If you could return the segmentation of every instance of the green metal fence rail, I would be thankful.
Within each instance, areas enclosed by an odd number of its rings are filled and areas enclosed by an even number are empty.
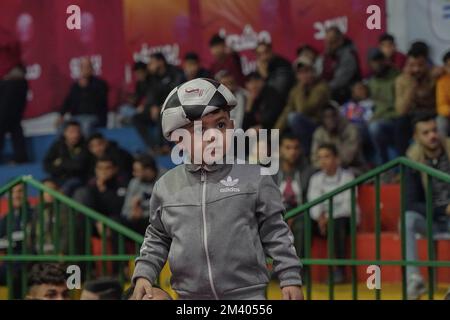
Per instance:
[[[143,236],[125,227],[121,224],[83,205],[35,180],[29,176],[22,176],[11,181],[0,189],[0,196],[8,194],[8,212],[6,218],[6,234],[7,246],[0,255],[0,267],[6,267],[6,279],[9,299],[14,298],[14,282],[20,281],[20,293],[19,297],[23,297],[27,290],[27,272],[26,263],[35,262],[57,262],[66,263],[75,262],[83,267],[85,279],[89,280],[92,275],[94,261],[102,263],[102,275],[107,273],[107,262],[115,262],[120,265],[117,272],[121,283],[125,281],[123,272],[124,264],[135,258],[143,241]],[[27,186],[36,188],[39,193],[37,211],[32,218],[28,212]],[[92,255],[91,239],[94,226],[100,226],[99,236],[101,240],[101,255]],[[22,207],[14,209],[13,204],[13,189],[18,185],[23,185]],[[22,234],[18,239],[14,239],[14,221],[16,212],[19,211]],[[126,242],[133,243],[136,251],[132,254],[126,253]],[[45,230],[45,226],[49,223],[45,216],[46,212],[51,212],[52,216],[50,224],[52,230]],[[44,193],[54,198],[50,204],[44,202]],[[33,233],[38,235],[31,241],[29,232]],[[34,229],[27,228],[34,221]],[[49,244],[45,236],[50,236],[51,240]],[[112,243],[113,248],[108,248],[108,243]],[[66,219],[66,224],[62,223],[62,219]],[[63,249],[62,244],[66,244]]]
[[[286,221],[304,213],[305,224],[304,243],[305,247],[304,256],[301,260],[304,266],[304,279],[307,299],[311,299],[312,291],[311,265],[322,265],[329,266],[328,295],[330,300],[334,298],[334,286],[331,267],[336,266],[351,266],[352,292],[352,297],[355,301],[358,297],[357,277],[356,267],[362,265],[382,265],[401,266],[402,270],[402,298],[407,300],[406,266],[419,266],[428,267],[428,298],[433,300],[435,290],[434,285],[435,267],[450,267],[450,261],[436,261],[435,257],[432,228],[433,224],[432,213],[432,179],[439,179],[450,184],[450,175],[420,163],[415,162],[404,157],[400,157],[372,170],[348,183],[320,197],[287,212],[285,216]],[[416,170],[426,175],[427,184],[425,192],[426,204],[426,220],[427,230],[426,235],[427,243],[428,259],[424,261],[407,261],[406,256],[405,194],[406,190],[405,168]],[[395,168],[399,168],[400,180],[400,193],[401,205],[400,220],[401,260],[381,260],[381,249],[380,245],[381,225],[380,194],[381,185],[380,180],[380,175]],[[373,180],[375,188],[375,260],[357,260],[356,253],[356,231],[357,227],[356,196],[357,186]],[[333,197],[350,190],[351,194],[350,242],[351,246],[350,259],[333,259],[334,250],[332,238],[333,226]],[[329,203],[329,220],[327,232],[328,252],[328,259],[311,259],[311,246],[312,242],[310,209],[315,206],[326,201]],[[381,299],[381,290],[375,289],[375,299]]]
[[[334,299],[335,289],[332,273],[332,266],[351,266],[352,298],[358,300],[357,274],[356,268],[363,265],[398,266],[402,267],[402,297],[406,300],[406,266],[419,266],[428,268],[429,282],[429,298],[433,300],[435,267],[450,267],[450,261],[435,261],[432,228],[432,202],[431,181],[436,178],[450,184],[450,175],[405,158],[397,158],[316,199],[287,212],[285,216],[286,221],[304,213],[305,227],[304,256],[301,260],[304,266],[304,285],[307,299],[311,299],[312,289],[311,266],[316,265],[328,266],[329,270],[328,291],[329,299]],[[50,188],[28,176],[22,176],[0,188],[0,196],[7,195],[8,206],[6,236],[7,246],[0,250],[0,267],[6,267],[6,276],[9,299],[14,298],[13,284],[19,283],[22,298],[27,289],[27,269],[25,265],[32,262],[54,262],[75,263],[82,265],[86,281],[92,274],[94,263],[101,263],[101,274],[107,273],[107,262],[114,262],[119,265],[119,270],[123,270],[124,264],[135,258],[143,241],[143,236],[125,227],[119,223],[93,210]],[[427,223],[428,259],[420,261],[406,261],[405,208],[405,168],[417,170],[427,176],[426,200],[427,206],[426,219]],[[400,220],[401,260],[381,260],[381,224],[380,191],[381,185],[380,175],[394,168],[398,169],[400,174],[401,210]],[[375,260],[358,260],[356,255],[357,213],[356,207],[357,187],[368,182],[373,182],[375,187]],[[334,248],[333,241],[333,198],[339,194],[349,190],[351,194],[350,242],[351,246],[350,257],[346,259],[333,259]],[[330,216],[327,233],[328,259],[312,259],[311,248],[312,242],[310,209],[316,205],[327,201]],[[33,219],[28,213],[27,187],[32,187],[38,190],[37,213]],[[18,210],[20,214],[20,222],[23,232],[21,246],[14,248],[14,220]],[[101,245],[101,255],[92,254],[91,241],[95,225],[102,225],[99,234]],[[18,185],[24,186],[21,208],[13,207],[13,188]],[[53,212],[51,230],[45,230],[47,212]],[[135,244],[135,252],[126,252],[126,242]],[[50,204],[45,202],[45,195],[53,196],[53,200]],[[375,299],[381,299],[381,290],[375,290]],[[124,273],[119,271],[119,279],[124,283]],[[34,219],[35,229],[24,227],[31,224]],[[107,249],[110,243],[114,244],[112,250]],[[28,243],[31,238],[34,242]],[[48,237],[50,236],[50,248]]]

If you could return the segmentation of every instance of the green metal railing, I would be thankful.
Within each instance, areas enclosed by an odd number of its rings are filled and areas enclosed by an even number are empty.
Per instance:
[[[352,298],[358,300],[357,266],[377,265],[382,266],[400,266],[402,270],[402,297],[406,300],[406,266],[419,266],[428,268],[429,282],[429,298],[433,300],[435,289],[434,285],[435,267],[450,267],[450,261],[436,261],[435,256],[432,229],[432,196],[431,181],[438,178],[450,184],[450,175],[446,174],[422,164],[403,158],[398,158],[377,168],[330,192],[290,211],[285,216],[286,220],[304,214],[305,229],[304,238],[304,256],[301,260],[304,266],[304,284],[307,299],[312,298],[312,287],[311,266],[316,265],[327,266],[329,271],[328,286],[328,299],[335,299],[335,288],[332,270],[334,266],[351,266]],[[7,243],[6,249],[0,249],[0,267],[6,266],[6,275],[9,299],[14,297],[13,285],[19,281],[22,298],[27,289],[27,263],[38,262],[54,262],[75,263],[83,266],[85,280],[89,280],[94,268],[94,262],[101,263],[101,274],[107,273],[107,262],[115,262],[122,271],[124,263],[134,260],[143,241],[143,236],[125,227],[119,223],[73,200],[35,180],[29,176],[22,176],[0,188],[0,196],[7,195],[8,208],[6,237]],[[427,241],[428,259],[420,261],[406,261],[405,208],[405,168],[416,169],[427,176],[426,201]],[[381,260],[381,209],[380,205],[381,195],[381,184],[380,175],[397,167],[400,175],[401,209],[400,222],[401,260]],[[357,260],[357,229],[357,186],[372,181],[375,187],[375,260]],[[334,243],[333,198],[339,194],[349,190],[351,194],[350,243],[351,247],[349,259],[334,259]],[[328,200],[329,221],[327,232],[328,259],[314,259],[311,252],[312,238],[311,228],[312,222],[309,213],[311,208]],[[27,213],[29,208],[27,195],[28,187],[38,189],[38,201],[34,229],[23,227],[29,225],[32,219]],[[14,247],[13,231],[16,212],[20,213],[20,221],[23,231],[21,248]],[[100,239],[101,243],[101,255],[92,254],[91,241],[95,225],[101,225]],[[20,208],[13,208],[13,188],[18,185],[23,185],[22,202]],[[53,212],[51,230],[46,230],[47,211]],[[127,241],[135,244],[135,252],[127,253],[125,249]],[[45,193],[54,198],[50,204],[45,202]],[[381,290],[375,290],[375,299],[381,299]],[[120,281],[125,281],[123,272],[119,272]],[[113,252],[108,252],[108,246],[113,243]],[[26,243],[29,238],[34,238],[34,243]],[[34,233],[34,237],[29,232]]]
[[[0,188],[0,196],[7,194],[8,200],[8,211],[6,219],[6,248],[0,249],[0,267],[6,267],[6,282],[9,300],[14,298],[14,291],[17,281],[20,281],[20,297],[24,297],[27,290],[27,263],[36,262],[48,262],[75,263],[83,265],[85,280],[89,280],[92,275],[94,262],[101,262],[101,275],[107,274],[107,262],[114,262],[119,265],[117,273],[122,284],[126,280],[123,272],[124,264],[134,259],[138,255],[143,236],[125,227],[121,224],[83,205],[35,180],[29,176],[23,176],[17,178]],[[28,192],[28,186],[38,189],[38,202],[33,216],[29,215]],[[95,256],[92,252],[91,240],[95,226],[100,226],[98,234],[101,240],[101,254]],[[14,208],[13,201],[13,189],[19,185],[23,185],[22,203],[20,208]],[[21,231],[20,240],[14,239],[14,222],[20,219]],[[126,253],[126,241],[133,243],[136,251],[132,254]],[[45,203],[44,194],[50,195],[53,199],[50,203]],[[36,236],[31,241],[29,232],[33,232]],[[113,248],[108,252],[111,242]],[[45,215],[51,212],[51,218]],[[30,230],[30,224],[34,225]],[[46,231],[46,226],[50,226]]]
[[[450,175],[420,163],[415,162],[403,157],[400,157],[374,169],[369,172],[338,188],[286,213],[285,217],[286,221],[303,213],[305,222],[304,244],[305,248],[304,255],[301,260],[304,266],[304,278],[307,299],[311,299],[312,291],[311,266],[316,265],[329,266],[328,289],[329,299],[334,299],[335,289],[332,270],[333,266],[351,266],[352,297],[354,300],[358,299],[357,272],[357,266],[367,265],[390,266],[402,266],[402,298],[407,300],[407,289],[406,266],[419,266],[428,267],[428,298],[433,300],[435,291],[435,267],[450,267],[450,261],[435,261],[433,233],[432,179],[439,179],[450,184]],[[425,194],[426,202],[426,233],[428,257],[427,261],[407,261],[406,254],[405,195],[406,190],[405,171],[406,167],[418,171],[427,176],[427,182]],[[400,180],[400,195],[401,205],[400,220],[401,260],[381,260],[381,210],[380,206],[381,194],[381,188],[380,175],[395,168],[399,168]],[[356,254],[357,243],[356,238],[357,221],[356,198],[357,187],[369,181],[374,181],[375,191],[375,260],[358,260]],[[351,194],[350,245],[351,246],[350,259],[334,259],[333,222],[333,197],[349,190]],[[311,253],[312,236],[310,212],[311,208],[328,200],[329,221],[327,231],[328,259],[313,259]],[[381,299],[381,290],[375,289],[375,299]]]

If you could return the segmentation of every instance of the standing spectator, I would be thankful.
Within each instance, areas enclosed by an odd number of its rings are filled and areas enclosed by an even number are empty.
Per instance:
[[[360,79],[360,70],[357,52],[351,40],[344,36],[338,27],[334,26],[327,29],[325,39],[325,51],[323,59],[323,69],[322,76],[329,84],[331,91],[332,99],[337,101],[340,105],[350,98],[350,91],[351,85]]]
[[[184,82],[197,78],[210,78],[210,74],[206,69],[202,67],[200,63],[200,59],[197,53],[193,52],[189,52],[185,54],[183,64],[183,72],[184,74],[182,82]]]
[[[76,188],[80,187],[88,175],[88,151],[85,146],[79,122],[69,121],[65,126],[62,136],[50,147],[44,159],[44,169],[61,187],[62,192],[67,195],[71,196]]]
[[[232,109],[230,113],[230,117],[234,122],[234,128],[237,129],[242,128],[247,100],[247,96],[248,94],[245,89],[244,89],[238,85],[234,77],[231,73],[226,70],[222,70],[215,75],[215,79],[225,86],[233,93],[235,97],[237,102],[236,106]]]
[[[116,142],[107,140],[101,133],[95,133],[90,136],[87,142],[87,146],[90,154],[90,158],[89,173],[90,177],[95,176],[95,168],[97,159],[107,156],[115,160],[113,161],[118,164],[119,174],[122,178],[126,180],[130,178],[132,170],[133,158],[127,151],[119,147]]]
[[[228,70],[234,77],[238,85],[242,87],[245,85],[245,79],[242,70],[240,58],[239,54],[231,50],[225,43],[225,39],[218,34],[211,36],[209,44],[211,54],[213,58],[213,62],[210,67],[210,71],[213,75],[217,74],[220,70]]]
[[[143,234],[148,224],[150,199],[155,181],[158,175],[158,169],[154,160],[150,155],[140,155],[135,160],[133,164],[133,178],[128,185],[124,203],[121,213],[126,225],[140,234]]]
[[[85,57],[80,60],[80,78],[72,84],[69,92],[64,101],[60,111],[60,116],[57,120],[57,127],[63,124],[65,115],[70,113],[71,119],[80,123],[84,135],[88,137],[94,128],[106,125],[108,106],[108,86],[105,81],[94,75],[93,65],[89,58]]]
[[[66,269],[61,265],[54,263],[38,263],[33,266],[28,277],[28,292],[25,298],[29,300],[70,300],[69,290],[66,282],[67,278]]]
[[[182,82],[183,76],[183,72],[178,68],[167,63],[166,59],[162,53],[153,53],[150,58],[148,65],[147,90],[145,99],[143,104],[138,107],[138,112],[133,119],[133,124],[141,137],[152,152],[158,152],[163,143],[159,119],[161,107],[170,91]]]
[[[276,90],[281,98],[283,103],[285,102],[288,96],[289,92],[295,81],[295,77],[293,72],[291,63],[289,61],[273,52],[271,43],[259,42],[255,50],[257,59],[256,63],[258,73],[262,76],[266,83],[266,85]]]
[[[387,64],[398,71],[402,71],[406,62],[406,55],[398,51],[396,46],[395,39],[391,34],[385,33],[379,37],[378,43],[378,47],[386,59]]]
[[[342,167],[352,170],[355,176],[361,174],[366,170],[366,166],[361,149],[361,140],[358,129],[356,126],[350,123],[342,116],[340,114],[337,107],[331,104],[325,107],[322,118],[322,125],[314,132],[311,152],[312,164],[317,168],[321,167],[318,155],[318,149],[321,144],[334,144],[339,151],[340,163]]]
[[[137,108],[142,104],[146,94],[147,90],[147,82],[146,82],[148,74],[147,69],[147,65],[140,61],[134,63],[133,70],[135,81],[135,88],[133,93],[128,96],[128,100],[124,104],[119,107],[119,122],[123,125],[131,125],[133,116],[137,113]]]
[[[247,102],[243,124],[243,129],[246,130],[249,128],[262,129],[272,129],[275,123],[282,110],[281,99],[277,91],[271,87],[265,84],[264,80],[257,72],[252,72],[247,77],[246,88],[248,92]]]
[[[436,95],[438,118],[437,117],[439,131],[442,136],[445,137],[449,135],[450,104],[450,51],[448,51],[443,58],[445,73],[438,79],[436,87]]]
[[[14,152],[13,161],[16,163],[22,163],[27,161],[27,156],[24,136],[21,122],[27,101],[28,84],[25,78],[26,71],[20,60],[21,55],[20,44],[10,33],[0,28],[0,155],[3,148],[4,140],[6,133],[10,133]]]
[[[325,81],[319,79],[316,74],[313,66],[309,60],[304,58],[296,65],[297,73],[297,85],[291,89],[286,105],[276,123],[274,127],[283,130],[286,126],[298,137],[302,143],[302,149],[306,156],[310,155],[311,144],[312,136],[319,123],[323,108],[327,105],[330,98],[330,92],[328,86]]]
[[[407,61],[403,73],[397,77],[395,87],[396,98],[395,105],[399,117],[396,121],[396,130],[395,135],[397,139],[397,148],[401,156],[404,155],[412,137],[412,128],[411,121],[417,113],[426,112],[436,112],[436,104],[435,81],[431,73],[431,69],[427,62],[426,52],[420,49],[411,49],[408,53]]]
[[[376,49],[369,52],[369,65],[372,75],[368,81],[368,85],[372,99],[374,103],[374,113],[369,125],[369,131],[372,139],[372,143],[375,149],[375,154],[374,163],[380,165],[389,161],[389,147],[396,147],[394,136],[396,111],[395,106],[395,80],[400,72],[394,69],[381,51]]]
[[[426,165],[445,173],[450,174],[450,139],[446,138],[442,139],[439,137],[437,125],[434,115],[423,114],[415,117],[414,121],[414,139],[415,143],[408,149],[407,156],[412,160]],[[408,168],[406,178],[406,200],[405,198],[406,210],[405,216],[406,224],[406,259],[409,261],[418,261],[418,256],[416,234],[426,236],[426,202],[425,192],[429,177],[424,173],[420,173]],[[434,178],[431,180],[432,196],[432,231],[433,235],[440,232],[446,233],[450,232],[450,185],[439,179]],[[406,266],[407,280],[407,295],[409,299],[417,299],[426,292],[426,288],[418,267],[414,266]]]
[[[294,66],[297,66],[299,62],[306,61],[310,61],[312,64],[314,68],[315,73],[319,76],[322,72],[322,58],[317,50],[308,44],[300,46],[297,50],[297,57],[294,63]]]
[[[332,144],[323,144],[316,149],[320,170],[312,176],[310,182],[308,190],[308,201],[311,201],[353,180],[354,176],[352,172],[344,169],[340,165],[340,160],[336,146]],[[347,244],[346,239],[350,231],[351,201],[350,189],[339,194],[333,198],[334,245],[336,258],[343,259],[346,257],[346,248]],[[310,209],[311,218],[314,219],[313,232],[318,233],[322,236],[326,236],[328,232],[329,215],[328,208],[328,202],[323,202]],[[334,281],[339,284],[345,280],[344,267],[335,267],[334,276]]]
[[[306,199],[309,181],[314,171],[307,158],[302,151],[300,141],[298,137],[288,132],[281,137],[280,154],[280,169],[274,177],[275,181],[279,187],[283,198],[283,202],[287,212],[288,211],[306,203]],[[303,215],[295,218],[291,225],[297,254],[303,258],[304,248],[303,242],[304,236],[304,222]]]

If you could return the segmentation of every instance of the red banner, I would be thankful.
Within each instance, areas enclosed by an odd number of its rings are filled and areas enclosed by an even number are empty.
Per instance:
[[[32,117],[55,110],[59,107],[72,81],[77,76],[79,57],[87,55],[91,57],[96,72],[110,84],[110,107],[117,106],[119,93],[124,83],[131,84],[131,65],[135,60],[145,61],[152,52],[162,51],[170,63],[179,64],[187,51],[197,51],[207,67],[211,61],[208,45],[209,37],[218,32],[222,33],[233,48],[241,53],[244,72],[248,74],[254,67],[254,48],[259,40],[271,41],[275,51],[289,59],[294,59],[296,48],[302,44],[310,44],[322,51],[324,31],[328,25],[338,25],[356,44],[364,67],[367,48],[376,45],[377,38],[383,30],[367,30],[366,23],[368,16],[366,10],[369,5],[377,5],[381,8],[382,26],[385,26],[385,0],[304,0],[300,1],[288,0],[179,0],[173,1],[158,0],[1,0],[0,5],[0,28],[15,37],[22,47],[22,58],[27,67],[27,77],[30,83],[29,102],[26,112],[26,117]],[[67,15],[66,10],[69,5],[78,5],[81,10],[81,30],[68,30],[66,26]]]
[[[29,102],[26,109],[26,117],[33,117],[58,109],[72,82],[77,77],[79,57],[89,56],[93,62],[95,72],[109,83],[110,89],[110,105],[114,106],[117,102],[119,91],[123,83],[124,73],[124,60],[123,13],[121,0],[41,0],[37,1],[27,0],[2,0],[0,6],[0,28],[10,33],[21,43],[22,59],[27,68],[27,76],[30,88],[28,96]],[[81,10],[81,30],[69,30],[66,25],[66,21],[69,16],[66,12],[69,5],[78,5]]]

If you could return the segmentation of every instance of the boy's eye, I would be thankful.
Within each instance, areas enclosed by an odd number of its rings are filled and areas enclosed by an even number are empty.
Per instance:
[[[221,129],[225,128],[226,126],[225,122],[221,121],[223,122],[219,122],[217,125],[218,128]]]

